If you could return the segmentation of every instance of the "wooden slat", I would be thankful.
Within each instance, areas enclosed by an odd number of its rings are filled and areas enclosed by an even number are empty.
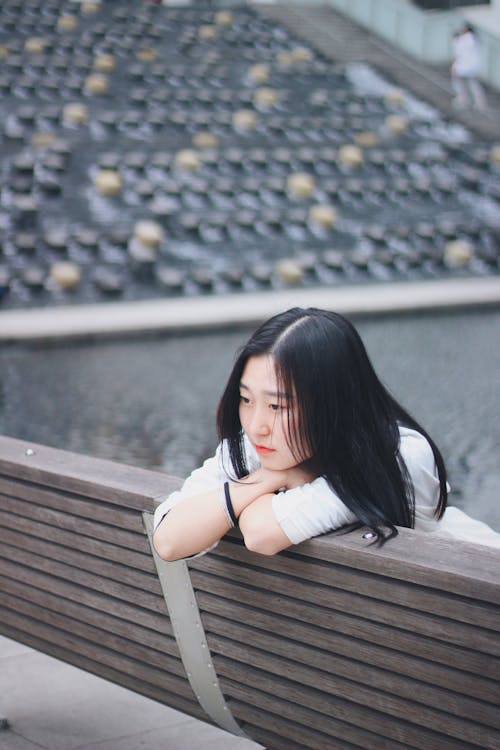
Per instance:
[[[445,641],[468,648],[473,644],[475,649],[493,655],[500,655],[500,644],[498,639],[492,639],[489,631],[479,629],[467,624],[459,623],[440,616],[421,613],[414,609],[407,609],[393,604],[363,597],[353,593],[317,585],[272,574],[261,573],[258,579],[259,588],[274,592],[284,598],[290,597],[291,590],[294,598],[301,601],[307,601],[335,612],[345,612],[380,623],[390,624],[397,622],[399,628]],[[227,582],[221,577],[228,574],[227,565],[218,561],[206,561],[205,567],[210,568],[212,575],[193,569],[191,574],[195,587],[210,592],[217,584],[217,591],[224,597],[223,589]],[[245,602],[252,603],[256,580],[255,573],[245,567],[235,566],[228,577],[237,582],[244,592]],[[220,573],[215,585],[214,572]],[[335,627],[333,616],[330,627]]]
[[[120,655],[124,654],[129,658],[138,660],[145,665],[153,666],[184,678],[185,674],[178,650],[174,641],[165,637],[158,649],[145,646],[129,637],[119,635],[108,630],[104,630],[56,611],[39,606],[22,598],[8,596],[0,590],[0,609],[4,614],[9,611],[18,615],[23,615],[56,631],[68,634],[73,638],[77,637]],[[5,622],[9,623],[9,619],[4,617]]]
[[[72,621],[74,620],[125,638],[156,650],[162,650],[174,656],[178,656],[178,651],[169,618],[156,615],[156,620],[152,623],[149,617],[144,617],[146,621],[144,625],[120,617],[103,610],[92,608],[88,606],[27,585],[0,575],[0,599],[5,606],[13,607],[8,604],[8,597],[25,600],[41,610],[49,610],[57,613]],[[152,624],[156,625],[157,629],[152,629]]]
[[[151,684],[137,680],[135,675],[131,675],[114,668],[65,649],[50,640],[45,641],[32,632],[9,626],[0,622],[0,631],[4,636],[25,644],[44,653],[110,681],[184,712],[190,715],[205,721],[210,721],[195,699],[186,698],[181,695],[176,686],[169,690],[165,685],[161,688]]]
[[[20,549],[3,544],[1,554],[14,564],[44,572],[50,576],[51,584],[48,590],[59,591],[59,579],[77,584],[83,589],[95,590],[102,594],[128,602],[132,602],[136,605],[157,612],[164,613],[164,602],[162,598],[147,591],[131,587],[96,574],[88,575],[87,571],[36,555],[29,551]]]
[[[244,675],[247,663],[267,674],[270,681],[283,678],[300,686],[315,688],[335,699],[339,697],[395,717],[404,717],[416,724],[440,731],[443,724],[443,716],[452,723],[457,736],[467,740],[475,730],[473,721],[481,723],[499,730],[498,703],[498,688],[496,696],[497,704],[487,703],[425,684],[419,684],[382,670],[375,670],[357,661],[354,648],[352,661],[336,659],[295,643],[291,655],[281,648],[278,639],[267,634],[268,648],[256,648],[245,639],[242,643],[210,633],[208,637],[211,652],[236,662],[233,674]],[[436,711],[433,706],[440,706]],[[307,656],[311,659],[308,665]]]
[[[49,490],[37,484],[0,476],[0,494],[5,496],[24,500],[28,503],[38,505],[67,513],[79,517],[86,518],[109,525],[114,526],[137,533],[141,532],[140,524],[141,516],[136,510],[70,493],[59,490]]]
[[[178,691],[180,695],[190,699],[192,692],[187,679],[182,677],[182,669],[178,668],[177,661],[171,657],[165,656],[175,673],[170,671],[145,664],[141,661],[130,658],[126,653],[117,653],[66,631],[61,630],[32,619],[18,612],[2,608],[0,612],[1,630],[7,627],[28,633],[35,632],[37,637],[49,643],[55,643],[69,655],[75,654],[135,678],[138,683],[144,682],[162,689]]]
[[[4,560],[1,567],[1,575],[20,582],[25,585],[63,597],[75,602],[79,602],[89,608],[107,612],[119,618],[148,627],[159,632],[163,632],[165,627],[165,615],[159,604],[156,612],[137,607],[134,601],[129,602],[109,596],[99,591],[88,589],[76,584],[59,579],[56,586],[52,575],[41,573],[34,569],[26,568]]]
[[[500,607],[495,607],[492,603],[487,606],[474,600],[467,601],[464,593],[460,590],[454,594],[430,590],[423,586],[392,579],[386,573],[377,575],[316,559],[309,559],[298,555],[278,556],[270,559],[268,564],[259,567],[254,556],[242,545],[233,545],[231,549],[231,558],[223,557],[224,563],[232,575],[233,565],[265,575],[272,573],[294,577],[301,580],[359,594],[371,598],[415,608],[422,612],[440,612],[448,617],[473,624],[495,629],[500,627]],[[199,568],[209,570],[211,564],[217,573],[215,561],[224,552],[215,550],[213,555],[200,561]]]
[[[297,723],[291,715],[282,716],[278,713],[265,713],[260,709],[235,698],[231,703],[231,709],[250,736],[256,741],[260,743],[268,750],[290,750],[295,747],[299,750],[359,750],[363,748],[371,750],[412,750],[408,744],[381,737],[358,728],[355,743],[343,739],[343,735],[348,733],[344,723],[332,720],[330,727],[335,723],[336,729],[332,739],[332,734],[320,732],[320,728],[315,722],[309,727]],[[458,750],[470,750],[470,748],[458,748]]]
[[[496,573],[500,562],[500,551],[491,547],[466,542],[429,533],[400,528],[398,536],[381,548],[362,538],[365,528],[348,533],[336,532],[320,536],[284,551],[275,558],[284,566],[287,560],[296,556],[314,561],[319,560],[366,572],[386,575],[391,578],[423,585],[432,589],[462,594],[467,597],[481,599],[500,604],[500,582]],[[228,549],[233,545],[241,547],[241,534],[234,529],[217,548],[217,553],[225,554],[234,559],[234,553]]]
[[[163,499],[179,486],[180,480],[161,473],[121,464],[106,460],[93,458],[16,439],[0,436],[0,473],[9,476],[46,486],[60,489],[143,511],[153,511],[157,502]],[[35,452],[31,455],[25,454],[28,449]]]
[[[105,525],[62,512],[49,509],[14,498],[0,495],[0,507],[6,512],[32,518],[42,523],[71,531],[77,534],[84,535],[126,548],[132,548],[147,555],[150,551],[146,537],[114,526]]]
[[[3,529],[13,529],[28,537],[48,539],[57,544],[65,547],[69,547],[94,556],[122,563],[130,567],[156,575],[156,569],[149,549],[147,554],[136,551],[132,548],[119,547],[103,540],[97,539],[53,526],[49,526],[33,519],[13,514],[0,510],[0,541],[3,537]],[[30,543],[27,539],[26,544]]]
[[[256,741],[268,738],[269,750],[492,750],[500,745],[497,677],[500,666],[498,552],[476,545],[461,544],[403,529],[400,535],[382,548],[370,547],[360,532],[316,538],[271,558],[248,553],[237,531],[221,542],[214,553],[190,562],[191,574],[217,673],[231,709]],[[172,477],[0,437],[0,632],[194,715],[201,714],[186,679],[143,527],[141,511],[149,511],[180,482]]]
[[[324,695],[318,691],[304,686],[295,686],[286,679],[271,679],[264,673],[247,664],[245,671],[245,680],[234,681],[234,668],[230,661],[219,657],[215,662],[224,692],[245,703],[260,709],[262,726],[266,726],[269,715],[283,717],[307,727],[313,727],[331,736],[359,744],[363,747],[372,749],[376,744],[377,736],[390,739],[417,750],[479,750],[497,750],[499,735],[495,730],[476,724],[469,727],[470,740],[455,734],[455,718],[443,714],[443,723],[439,732],[413,724],[410,716],[390,717],[372,709],[370,704],[361,706],[343,699]],[[232,701],[231,706],[237,718],[241,718]],[[375,737],[367,736],[371,731]]]
[[[68,547],[62,547],[58,544],[38,538],[27,538],[24,534],[4,528],[0,533],[0,539],[3,544],[15,547],[22,551],[29,550],[29,554],[38,556],[74,567],[86,575],[93,575],[102,576],[124,584],[151,592],[162,597],[162,590],[157,576],[152,573],[147,573],[119,563],[90,555]],[[2,554],[0,550],[0,558]]]
[[[296,725],[290,728],[290,722],[288,722],[288,736],[281,736],[268,730],[264,730],[259,724],[257,719],[255,724],[250,721],[246,720],[244,724],[245,733],[259,742],[262,746],[268,750],[304,750],[305,746],[308,749],[313,746],[299,742],[301,729],[299,728],[299,736],[293,733]],[[355,746],[350,743],[342,742],[336,739],[335,742],[335,750],[359,750],[359,746]],[[322,738],[322,748],[332,748],[331,739],[323,735]],[[249,712],[250,716],[253,713]],[[405,750],[401,747],[400,750]]]
[[[292,661],[318,668],[369,685],[372,673],[380,686],[387,679],[400,696],[416,698],[419,693],[423,693],[423,702],[437,703],[438,697],[432,698],[434,691],[428,687],[433,686],[460,694],[466,679],[469,697],[494,703],[500,701],[500,687],[498,682],[467,674],[455,667],[443,666],[416,658],[411,654],[395,652],[390,648],[390,633],[386,634],[388,647],[384,648],[375,644],[340,635],[332,631],[322,631],[313,624],[305,625],[265,613],[256,628],[254,617],[247,617],[247,611],[241,609],[241,621],[230,620],[204,612],[202,618],[204,626],[212,637],[219,635],[251,645],[264,651],[268,650]],[[500,722],[500,717],[496,710],[495,715],[496,727]],[[441,705],[446,710],[453,712],[452,708]],[[399,674],[405,677],[402,681],[398,679]],[[279,633],[278,637],[270,634]]]
[[[423,532],[400,528],[397,537],[381,548],[376,547],[362,537],[364,529],[347,534],[330,534],[312,539],[295,548],[303,557],[341,564],[359,570],[381,574],[396,579],[423,585],[439,591],[447,591],[500,604],[500,582],[496,573],[500,560],[499,550],[483,545],[474,544]]]
[[[402,655],[410,654],[427,661],[445,665],[457,664],[468,673],[496,679],[500,671],[500,659],[482,653],[461,648],[445,642],[433,640],[415,633],[400,631],[394,634],[392,623],[385,625],[339,612],[334,613],[321,607],[297,600],[280,597],[278,614],[275,594],[256,590],[251,593],[251,600],[248,604],[240,586],[217,581],[212,589],[217,595],[199,590],[196,594],[200,608],[237,622],[242,620],[267,629],[267,620],[262,620],[267,614],[284,629],[284,633],[293,639],[296,625],[311,629],[311,634],[316,634],[315,646],[328,649],[331,635],[337,633],[358,641],[376,644],[385,649],[389,643],[397,661]],[[325,640],[324,631],[330,633]],[[287,625],[281,623],[284,618]]]

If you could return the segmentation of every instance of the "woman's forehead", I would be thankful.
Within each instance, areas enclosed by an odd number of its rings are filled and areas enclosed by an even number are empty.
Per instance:
[[[265,354],[263,355],[253,356],[249,357],[244,367],[241,378],[241,384],[250,388],[266,389],[277,392],[277,378],[274,358],[270,355]]]
[[[266,395],[285,397],[290,398],[291,394],[285,391],[278,375],[277,370],[277,364],[275,359],[271,354],[250,356],[246,363],[242,373],[240,385],[243,389],[247,389],[256,392],[260,392]]]

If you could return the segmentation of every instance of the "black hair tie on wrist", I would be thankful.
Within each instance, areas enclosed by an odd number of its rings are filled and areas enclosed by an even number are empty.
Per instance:
[[[224,484],[224,493],[226,505],[229,515],[235,527],[237,524],[237,518],[233,506],[230,494],[229,483],[227,480]]]

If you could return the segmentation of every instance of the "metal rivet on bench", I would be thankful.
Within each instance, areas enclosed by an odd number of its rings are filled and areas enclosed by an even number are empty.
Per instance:
[[[35,451],[33,449],[29,448],[27,450],[26,448],[25,455],[27,456],[31,456],[35,455]]]
[[[373,532],[367,532],[361,536],[364,539],[370,539],[375,537],[377,535]]]

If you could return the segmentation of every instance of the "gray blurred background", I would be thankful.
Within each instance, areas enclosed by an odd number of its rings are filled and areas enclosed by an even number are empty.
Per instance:
[[[245,329],[190,335],[44,345],[26,344],[5,345],[0,351],[0,433],[61,448],[185,476],[214,450],[216,443],[214,421],[215,409],[237,350],[251,331]],[[498,374],[500,370],[500,349],[498,342],[500,310],[476,310],[354,319],[382,380],[434,437],[446,458],[453,492],[450,501],[500,530],[500,505],[498,501],[500,428],[498,416]]]

